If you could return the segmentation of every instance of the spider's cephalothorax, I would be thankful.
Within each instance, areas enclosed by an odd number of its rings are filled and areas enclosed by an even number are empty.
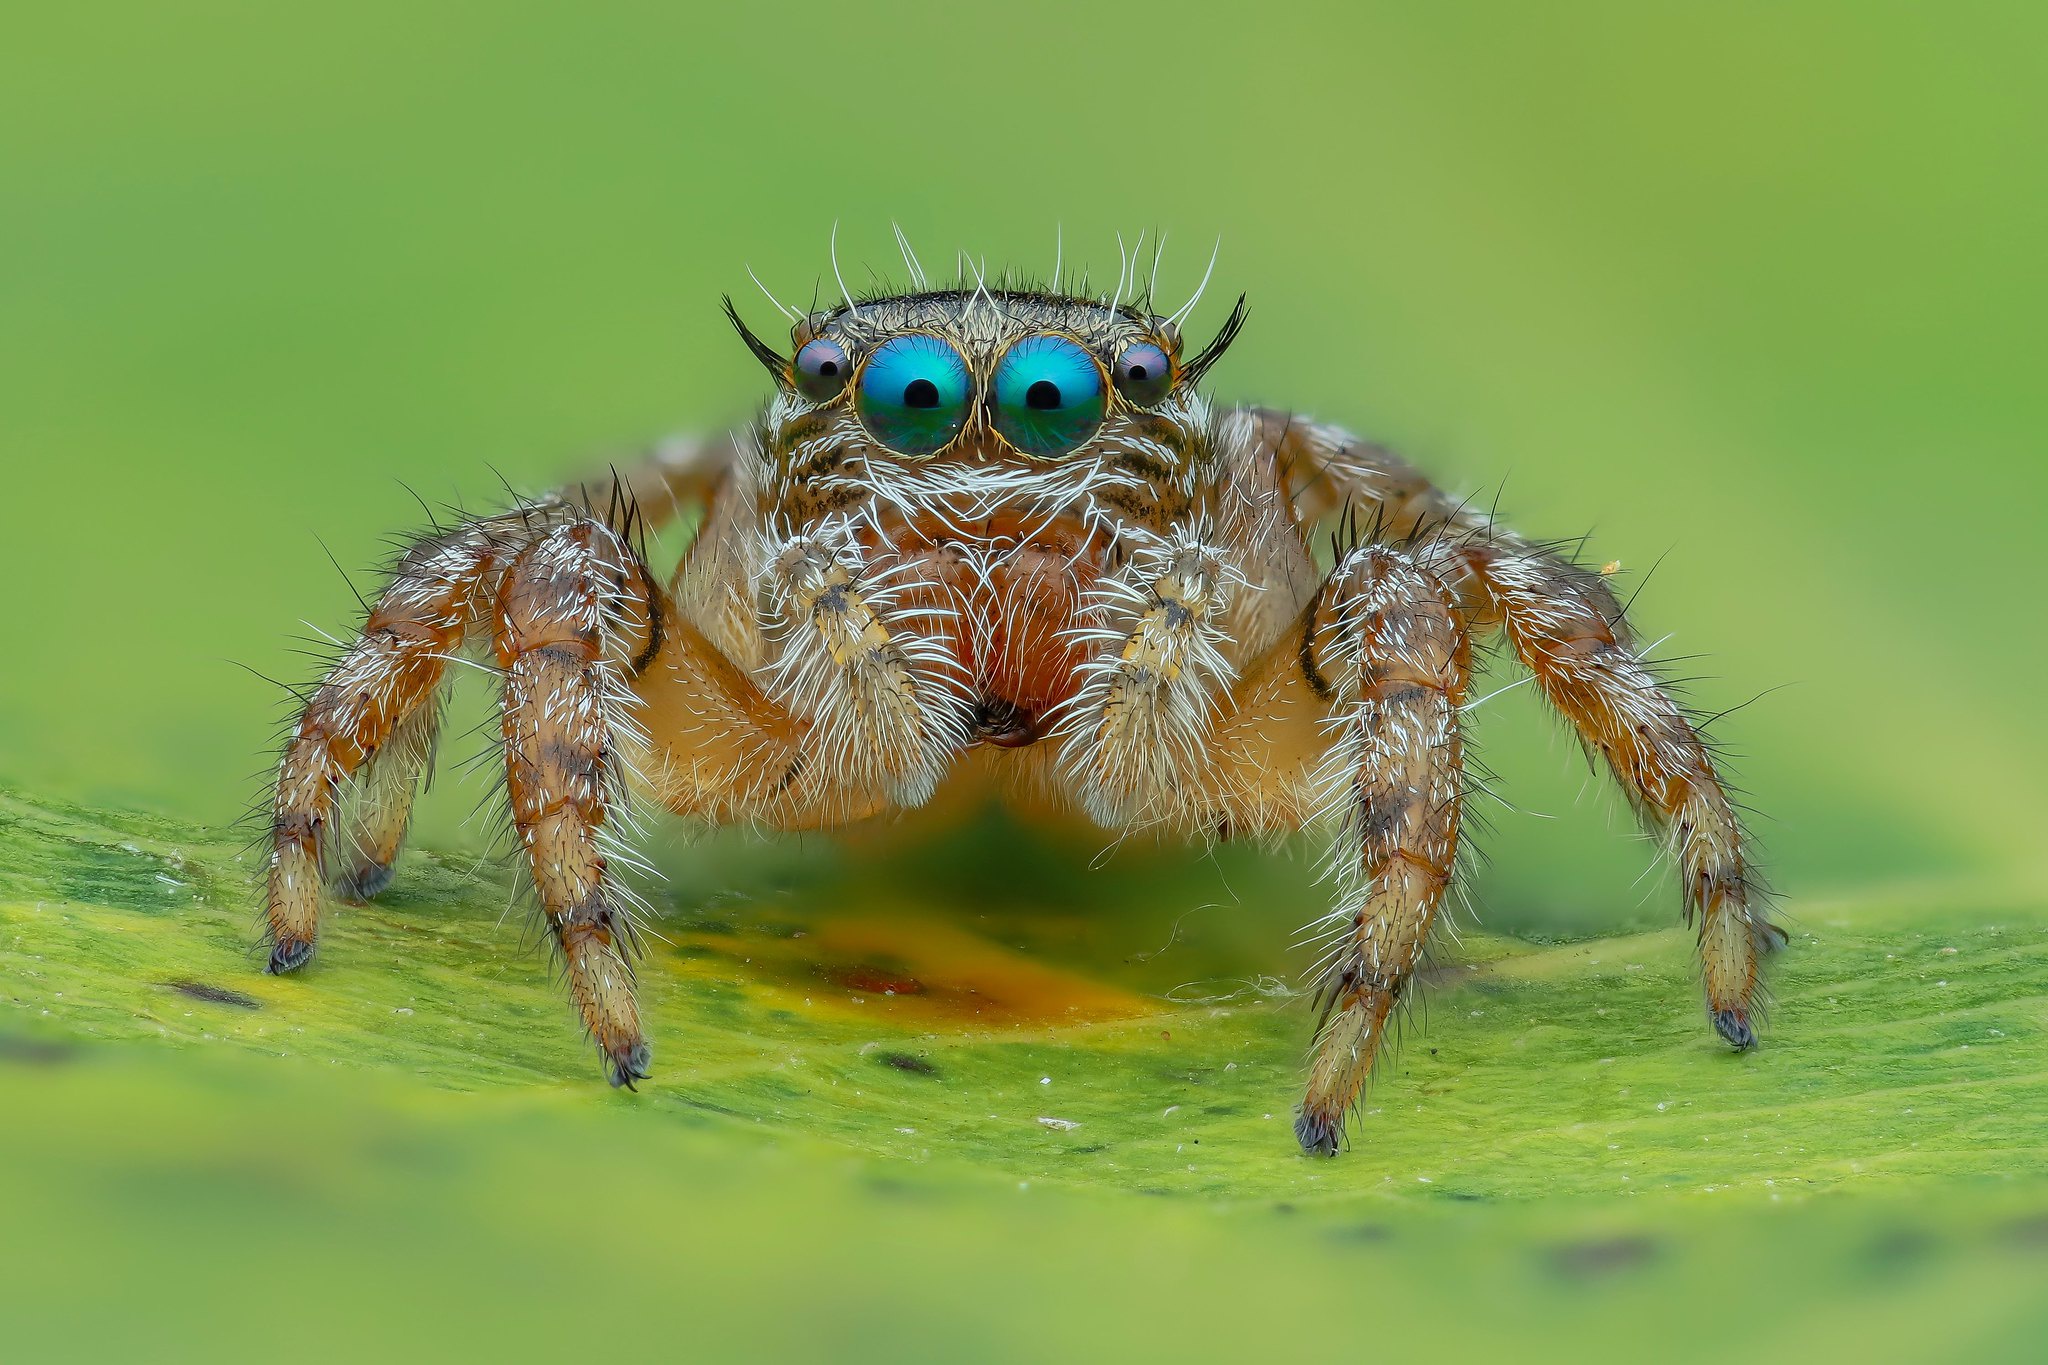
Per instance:
[[[638,902],[619,877],[636,796],[701,820],[812,829],[946,797],[948,776],[970,764],[1118,830],[1157,826],[1200,837],[1327,828],[1333,901],[1319,922],[1321,1020],[1296,1130],[1308,1152],[1332,1153],[1426,943],[1457,863],[1466,778],[1459,728],[1475,643],[1499,633],[1654,828],[1666,831],[1697,929],[1710,1018],[1731,1046],[1752,1047],[1761,955],[1775,943],[1739,821],[1701,736],[1646,664],[1605,578],[1453,501],[1390,452],[1304,418],[1257,408],[1214,411],[1196,387],[1243,323],[1242,301],[1212,343],[1185,355],[1176,317],[1089,297],[978,285],[863,300],[795,319],[787,355],[732,320],[777,390],[752,430],[725,442],[670,441],[599,500],[569,491],[425,536],[402,558],[359,635],[313,695],[285,748],[276,791],[267,889],[272,971],[295,969],[312,954],[324,882],[361,897],[386,884],[434,743],[445,663],[462,648],[489,646],[503,678],[502,728],[511,816],[576,999],[616,1085],[649,1075],[631,971]],[[649,571],[634,531],[689,504],[704,514],[687,554],[665,586]],[[1319,568],[1310,545],[1334,526],[1335,562]]]

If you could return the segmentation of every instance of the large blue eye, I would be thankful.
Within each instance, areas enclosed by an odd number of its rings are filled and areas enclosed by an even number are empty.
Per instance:
[[[1047,458],[1068,454],[1088,441],[1103,422],[1106,406],[1101,372],[1091,355],[1072,339],[1046,334],[1025,337],[1005,353],[995,372],[995,427],[1004,439],[1021,453]]]
[[[901,455],[919,456],[933,455],[951,443],[965,424],[971,380],[965,361],[954,347],[931,335],[909,334],[888,340],[868,358],[860,378],[858,408],[863,424],[877,441]]]

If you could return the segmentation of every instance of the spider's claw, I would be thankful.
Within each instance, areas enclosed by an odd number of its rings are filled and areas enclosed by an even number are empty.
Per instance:
[[[638,1090],[635,1081],[651,1077],[651,1049],[645,1041],[638,1041],[628,1045],[622,1045],[609,1051],[606,1056],[606,1066],[611,1085],[615,1088],[623,1087],[629,1090]]]
[[[1321,1157],[1335,1157],[1340,1144],[1341,1124],[1305,1108],[1296,1115],[1294,1127],[1297,1138],[1305,1155]]]
[[[339,876],[334,883],[333,892],[338,899],[354,903],[369,901],[386,889],[395,878],[395,863],[365,862]]]
[[[1757,1039],[1749,1021],[1746,1011],[1738,1009],[1720,1009],[1712,1012],[1712,1022],[1715,1029],[1732,1048],[1739,1052],[1753,1050],[1757,1045]]]
[[[313,955],[314,944],[310,939],[282,938],[274,942],[265,971],[270,975],[281,975],[295,970],[304,965]]]

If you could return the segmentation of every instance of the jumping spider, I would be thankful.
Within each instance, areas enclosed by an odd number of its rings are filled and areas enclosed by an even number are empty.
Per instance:
[[[1315,1043],[1295,1132],[1308,1153],[1333,1154],[1452,879],[1467,783],[1459,727],[1475,644],[1498,632],[1588,748],[1601,754],[1646,824],[1666,833],[1681,876],[1713,1026],[1734,1049],[1752,1048],[1761,955],[1782,937],[1767,921],[1739,819],[1699,732],[1652,673],[1604,576],[1454,500],[1389,451],[1300,416],[1255,407],[1217,411],[1197,390],[1244,323],[1243,298],[1213,341],[1188,355],[1178,324],[1139,300],[968,282],[931,289],[905,246],[915,291],[796,314],[787,357],[726,313],[776,389],[752,430],[725,441],[667,443],[598,498],[567,491],[424,536],[403,554],[359,634],[311,697],[286,743],[277,780],[266,893],[271,972],[300,968],[315,946],[324,883],[363,898],[387,883],[431,755],[448,661],[488,641],[502,680],[502,738],[511,816],[574,997],[615,1086],[650,1075],[634,987],[637,901],[617,872],[631,863],[629,793],[705,822],[824,828],[946,797],[948,775],[975,765],[1076,808],[1112,831],[1154,827],[1204,838],[1327,826],[1332,883]],[[665,587],[648,569],[635,529],[701,508],[695,540]],[[1334,566],[1320,570],[1311,548],[1335,525]]]

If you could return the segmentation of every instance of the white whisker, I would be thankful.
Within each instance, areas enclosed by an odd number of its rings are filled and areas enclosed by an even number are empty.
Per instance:
[[[929,292],[929,285],[924,271],[902,228],[893,221],[891,225],[908,273],[912,283],[919,292]]]
[[[789,320],[793,322],[799,321],[802,315],[780,302],[758,277],[749,264],[744,267],[750,278],[773,306]]]
[[[845,283],[836,252],[836,238],[838,223],[835,219],[831,232],[829,243],[829,249],[833,271],[841,292],[844,305],[856,320],[865,320]]]
[[[1194,308],[1199,302],[1209,285],[1220,250],[1220,234],[1212,250],[1212,255],[1201,281],[1188,301],[1168,319],[1168,326],[1176,327]]]

